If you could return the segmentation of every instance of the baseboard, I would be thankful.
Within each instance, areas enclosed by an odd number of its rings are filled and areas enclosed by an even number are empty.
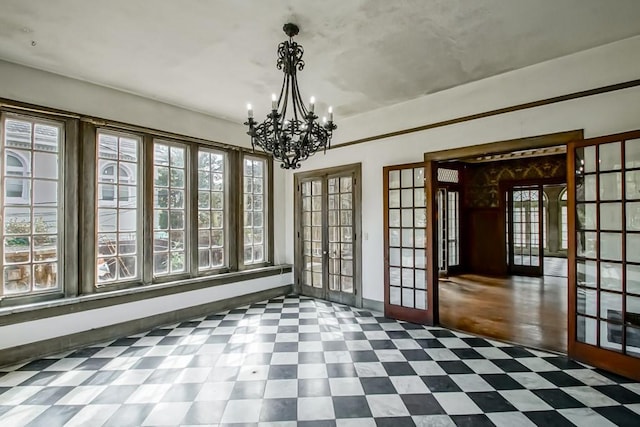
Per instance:
[[[380,313],[384,313],[384,302],[375,300],[365,299],[367,298],[362,298],[362,304],[363,308],[371,311],[375,311]]]
[[[120,338],[146,331],[164,325],[177,323],[206,315],[289,294],[293,288],[291,284],[275,288],[199,305],[120,323],[63,336],[0,350],[0,366],[8,366],[72,350],[90,345]]]

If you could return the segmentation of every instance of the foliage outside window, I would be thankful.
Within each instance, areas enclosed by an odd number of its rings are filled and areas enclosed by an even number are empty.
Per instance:
[[[97,210],[96,227],[97,231],[96,248],[97,261],[96,266],[96,277],[98,285],[113,282],[137,280],[140,276],[140,254],[139,247],[140,235],[139,202],[140,184],[138,178],[140,140],[137,136],[98,131],[98,151],[97,156],[99,173],[97,178]]]
[[[1,177],[2,197],[1,209],[3,221],[3,226],[0,232],[3,241],[0,262],[2,270],[2,286],[0,290],[0,297],[55,291],[59,290],[60,286],[58,275],[61,259],[58,221],[61,215],[61,204],[58,196],[61,185],[61,173],[59,164],[63,138],[62,124],[55,122],[47,122],[29,118],[3,116],[2,121],[3,132]]]
[[[243,256],[245,265],[261,263],[265,261],[265,196],[265,178],[266,164],[265,160],[249,157],[244,157],[243,180],[243,208],[244,212],[243,220],[244,249]]]
[[[154,142],[154,183],[153,195],[154,199],[153,264],[153,270],[154,276],[158,276],[185,272],[187,268],[186,235],[187,214],[186,203],[186,184],[187,180],[186,167],[186,148],[182,145]]]

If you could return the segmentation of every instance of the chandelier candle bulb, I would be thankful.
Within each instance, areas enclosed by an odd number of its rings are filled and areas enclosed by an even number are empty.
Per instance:
[[[333,122],[333,111],[332,106],[330,106],[328,107],[329,121],[332,122]]]
[[[247,104],[248,116],[248,118],[253,118],[253,111],[252,106],[249,102],[249,104]]]
[[[251,137],[251,142],[253,149],[257,146],[273,157],[274,161],[280,162],[283,169],[296,169],[301,167],[300,162],[319,151],[325,151],[330,145],[333,131],[338,127],[333,122],[332,109],[329,110],[330,120],[328,124],[325,117],[322,124],[318,123],[315,113],[315,97],[311,97],[308,110],[306,107],[298,85],[297,74],[305,68],[305,62],[303,58],[304,48],[292,39],[299,33],[299,27],[292,23],[288,23],[282,28],[289,39],[278,44],[276,68],[284,73],[283,81],[279,96],[272,94],[272,109],[264,121],[259,122],[253,119],[253,111],[248,104],[248,120],[244,123],[248,128],[247,134]]]

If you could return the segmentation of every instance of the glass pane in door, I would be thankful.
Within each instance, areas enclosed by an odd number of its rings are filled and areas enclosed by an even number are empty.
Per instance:
[[[353,293],[354,289],[353,284],[353,217],[354,213],[353,204],[353,180],[351,176],[328,178],[328,218],[329,240],[329,290],[334,291],[341,291],[347,293]]]
[[[302,183],[302,217],[301,222],[302,234],[303,268],[302,281],[304,285],[311,286],[317,288],[322,288],[323,276],[322,220],[322,180],[310,180]]]

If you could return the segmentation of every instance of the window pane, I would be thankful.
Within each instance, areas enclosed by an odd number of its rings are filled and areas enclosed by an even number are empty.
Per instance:
[[[227,178],[226,171],[226,157],[224,153],[211,150],[200,149],[198,153],[198,201],[199,255],[198,271],[203,271],[220,268],[227,265],[226,255],[227,251],[226,244],[226,182]],[[184,220],[176,216],[172,218],[174,229],[178,227],[181,221],[184,225]]]
[[[154,277],[186,272],[187,251],[185,241],[186,214],[185,191],[186,164],[184,160],[186,156],[186,147],[180,144],[158,141],[154,141],[154,216],[153,269]],[[205,192],[207,203],[209,193]]]
[[[267,166],[265,160],[249,157],[245,157],[243,163],[243,197],[244,239],[243,263],[247,265],[265,262],[266,257],[265,252],[266,247],[264,243],[264,229],[266,226],[265,200],[267,200],[266,190],[267,186],[266,178],[264,172]],[[304,183],[303,188],[307,195],[310,191],[310,183]],[[312,220],[313,225],[320,225],[316,223],[319,216],[314,213]],[[337,179],[334,186],[336,191],[338,190]]]
[[[140,269],[141,255],[138,249],[141,237],[140,201],[137,195],[141,193],[140,182],[137,177],[139,170],[138,162],[140,157],[139,152],[141,145],[140,139],[131,135],[112,134],[105,131],[99,131],[97,136],[98,140],[97,177],[98,184],[97,199],[98,210],[96,227],[98,234],[96,241],[97,262],[96,267],[97,285],[103,285],[140,279]],[[161,194],[157,203],[161,203]]]
[[[2,219],[0,234],[3,255],[0,261],[2,272],[2,285],[0,285],[0,298],[9,296],[58,290],[61,286],[57,276],[60,266],[59,237],[64,231],[58,226],[61,215],[61,204],[59,194],[61,188],[60,151],[63,134],[61,125],[50,123],[41,123],[37,120],[23,117],[19,119],[4,117],[2,122],[3,132],[3,139],[0,147],[1,157],[0,171],[4,193],[0,201],[0,212]]]

